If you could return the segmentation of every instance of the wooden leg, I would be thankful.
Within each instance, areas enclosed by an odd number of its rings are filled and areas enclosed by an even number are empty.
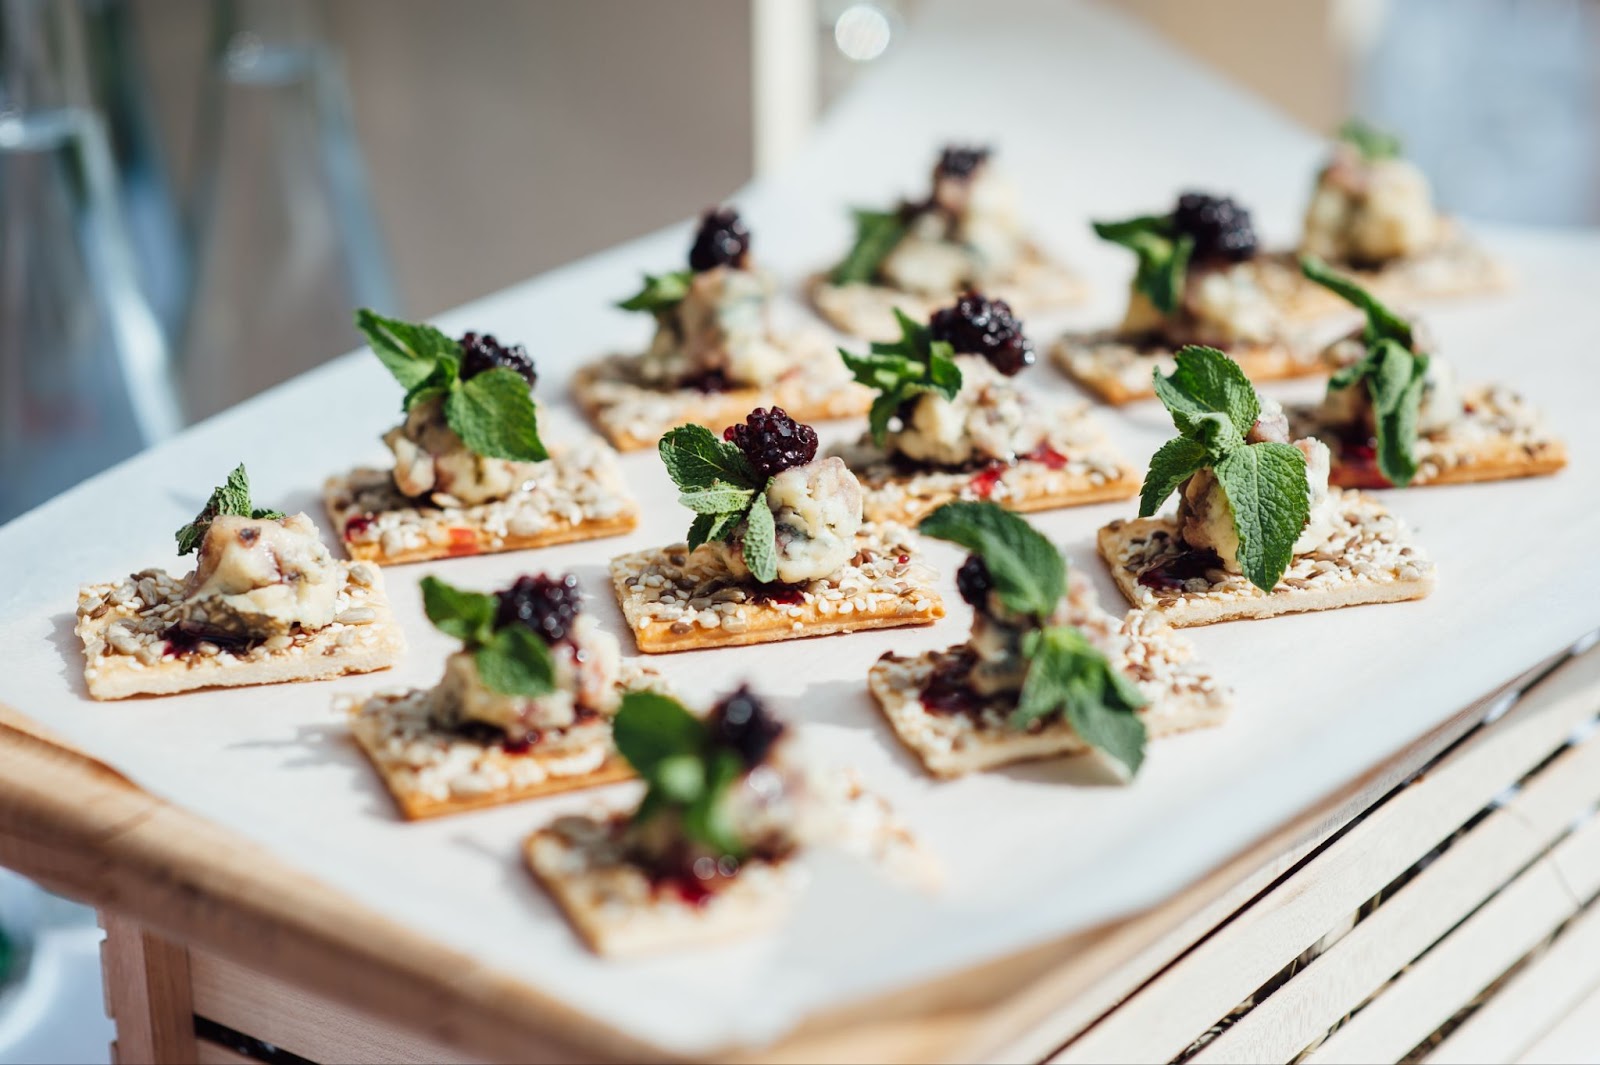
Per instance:
[[[116,1040],[111,1047],[113,1065],[139,1065],[143,1063],[170,1063],[174,1065],[195,1065],[197,1056],[187,948],[154,935],[134,921],[101,910],[100,918],[107,935],[101,949],[108,1012],[116,1026]]]

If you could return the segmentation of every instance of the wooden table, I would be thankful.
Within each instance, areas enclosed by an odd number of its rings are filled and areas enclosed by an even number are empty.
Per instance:
[[[1590,816],[1600,801],[1600,647],[1554,658],[1435,729],[1373,772],[1305,812],[1286,811],[1283,825],[1160,907],[854,1008],[814,1017],[778,1045],[729,1053],[729,1060],[1043,1061],[1290,1061],[1374,1061],[1537,1060],[1600,996],[1600,819]],[[609,1033],[529,988],[487,972],[421,935],[374,915],[196,816],[148,796],[111,770],[47,739],[21,715],[0,709],[0,862],[102,911],[108,1011],[117,1023],[116,1060],[173,1062],[310,1061],[589,1061],[657,1059],[656,1052]]]

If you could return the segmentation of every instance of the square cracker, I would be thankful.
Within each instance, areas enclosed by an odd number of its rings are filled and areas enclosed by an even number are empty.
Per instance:
[[[1150,343],[1118,335],[1115,331],[1067,334],[1059,339],[1050,350],[1051,359],[1063,372],[1110,404],[1119,406],[1154,396],[1152,377],[1155,370],[1169,375],[1175,368],[1175,348],[1164,343]],[[1263,345],[1236,345],[1226,351],[1253,382],[1261,382],[1324,374],[1328,372],[1318,350],[1297,341]]]
[[[718,880],[715,889],[701,896],[673,889],[674,881],[657,881],[629,859],[621,843],[627,822],[625,817],[564,816],[528,837],[523,847],[527,865],[592,951],[605,956],[635,956],[675,949],[697,949],[770,930],[783,920],[803,884],[803,874],[792,860],[773,862],[754,860],[742,864],[734,876]]]
[[[934,572],[917,558],[916,537],[902,526],[865,524],[858,535],[858,555],[828,578],[812,581],[796,592],[796,602],[779,602],[764,598],[756,587],[733,577],[713,551],[703,548],[691,553],[683,543],[619,556],[610,565],[619,604],[642,653],[663,653],[714,647],[747,645],[870,629],[929,624],[944,616],[944,606],[934,587]]]
[[[1517,393],[1499,386],[1479,386],[1465,392],[1465,413],[1442,430],[1418,436],[1416,447],[1418,470],[1410,486],[1480,482],[1552,474],[1567,465],[1567,449],[1538,412]],[[1339,432],[1318,422],[1316,407],[1290,408],[1293,436],[1315,435],[1328,445],[1332,458],[1330,483],[1345,488],[1391,488],[1370,455],[1351,456]]]
[[[390,471],[364,467],[326,481],[323,502],[336,532],[350,556],[389,565],[451,557],[525,549],[626,534],[637,526],[638,510],[624,483],[615,452],[595,438],[573,447],[553,449],[547,461],[529,464],[523,485],[506,498],[469,506],[426,506],[398,492]]]
[[[1359,605],[1419,599],[1431,594],[1436,582],[1436,567],[1414,543],[1410,529],[1374,498],[1358,491],[1330,489],[1335,508],[1333,533],[1322,549],[1295,557],[1281,580],[1269,595],[1240,575],[1218,570],[1185,581],[1182,587],[1151,588],[1138,582],[1142,573],[1183,553],[1174,517],[1162,517],[1113,522],[1100,530],[1097,543],[1118,585],[1133,606],[1157,612],[1179,627]]]
[[[1054,417],[1047,453],[1023,457],[1009,465],[996,463],[974,470],[910,469],[893,460],[866,435],[856,442],[835,447],[831,452],[843,458],[862,485],[864,518],[868,521],[913,524],[940,505],[953,500],[990,500],[1020,513],[1129,498],[1138,494],[1143,476],[1126,462],[1093,420],[1080,408]]]
[[[952,303],[961,294],[957,290],[937,296],[914,293],[872,283],[832,284],[824,273],[813,277],[806,285],[811,302],[821,316],[840,331],[872,341],[892,342],[900,338],[900,328],[893,312],[898,309],[917,322],[925,323],[934,311]],[[1090,291],[1079,275],[1048,258],[1037,246],[1028,243],[1013,275],[973,286],[990,298],[1005,301],[1020,319],[1082,304]]]
[[[1439,299],[1452,299],[1504,291],[1512,285],[1510,272],[1470,237],[1453,219],[1443,219],[1440,240],[1429,250],[1372,267],[1340,262],[1328,263],[1333,269],[1348,276],[1384,303],[1394,306]],[[1301,291],[1294,296],[1295,313],[1303,318],[1350,310],[1343,298],[1302,277]],[[1279,255],[1287,269],[1299,276],[1295,253]]]
[[[429,689],[378,693],[365,698],[342,697],[335,705],[349,715],[351,734],[376,769],[405,819],[418,820],[515,802],[539,796],[597,786],[631,778],[634,773],[614,750],[609,720],[597,719],[564,731],[557,742],[539,742],[523,752],[509,753],[502,743],[438,726],[434,721]],[[660,688],[661,680],[653,670],[626,662],[618,682],[619,689]]]
[[[933,712],[922,705],[921,693],[936,669],[962,652],[960,646],[911,658],[887,654],[869,670],[868,686],[900,741],[919,758],[932,775],[948,778],[1025,761],[1079,754],[1089,749],[1070,725],[1058,715],[1019,732],[1006,721],[1015,707],[1014,698],[996,697],[975,712]],[[1118,620],[1091,603],[1079,607],[1073,621],[1109,658],[1113,666],[1131,677],[1150,702],[1138,712],[1151,738],[1222,724],[1231,708],[1231,695],[1194,662],[1193,646],[1156,615],[1135,610]]]
[[[336,620],[322,630],[287,633],[238,652],[204,640],[193,650],[170,654],[165,635],[172,613],[183,597],[184,580],[157,569],[141,571],[123,581],[88,585],[80,588],[76,631],[82,642],[86,660],[84,675],[89,694],[100,701],[140,695],[167,695],[199,689],[316,680],[386,668],[394,664],[406,643],[391,614],[379,570],[369,564],[335,561],[345,579],[336,601]]]
[[[798,421],[807,423],[862,415],[870,408],[872,392],[854,381],[827,337],[816,331],[782,339],[792,359],[792,368],[769,387],[707,392],[691,388],[662,389],[643,382],[639,375],[640,355],[614,355],[579,370],[574,377],[572,389],[580,408],[616,448],[627,451],[654,447],[665,431],[683,424],[699,424],[715,432],[742,421],[756,407],[780,407]]]

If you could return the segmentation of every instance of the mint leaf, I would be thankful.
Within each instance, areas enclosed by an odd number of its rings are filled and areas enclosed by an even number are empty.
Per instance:
[[[940,506],[920,522],[919,531],[924,535],[958,544],[982,558],[989,571],[995,592],[1007,609],[1042,620],[1054,611],[1066,588],[1066,564],[1059,551],[1024,519],[990,502],[957,501]]]
[[[777,550],[775,540],[775,526],[772,513],[764,499],[758,497],[748,511],[743,546],[743,558],[753,577],[763,583],[769,583],[777,578]]]
[[[661,773],[662,765],[675,758],[692,757],[697,759],[708,740],[704,724],[674,699],[660,693],[647,691],[631,691],[624,694],[613,722],[613,738],[618,751],[641,778],[653,782]],[[682,771],[668,769],[669,774],[681,779]]]
[[[1029,632],[1024,639],[1023,653],[1030,661],[1017,707],[1008,722],[1014,728],[1025,729],[1036,720],[1058,711],[1084,742],[1101,751],[1123,766],[1130,778],[1137,773],[1144,756],[1147,729],[1135,712],[1147,703],[1143,695],[1078,629],[1068,626],[1053,626]]]
[[[426,616],[436,628],[448,635],[461,640],[470,647],[485,643],[490,639],[498,606],[498,599],[493,595],[456,588],[429,574],[419,581]]]
[[[1218,349],[1188,344],[1175,354],[1176,368],[1170,376],[1162,377],[1159,370],[1152,372],[1155,392],[1171,414],[1178,429],[1187,436],[1204,432],[1223,435],[1213,439],[1232,440],[1222,429],[1201,430],[1199,425],[1218,414],[1224,415],[1235,430],[1240,441],[1252,430],[1259,416],[1260,406],[1254,387],[1237,363]]]
[[[198,550],[213,520],[220,515],[242,516],[257,519],[282,519],[284,515],[282,511],[252,508],[248,478],[245,466],[241,463],[231,471],[223,484],[213,490],[207,502],[194,520],[180,528],[175,534],[180,557]]]
[[[891,420],[906,402],[923,393],[933,392],[952,401],[961,388],[962,376],[949,342],[932,340],[929,328],[916,322],[896,308],[894,312],[902,333],[900,340],[893,342],[874,342],[868,354],[861,357],[839,348],[840,356],[857,381],[879,392],[869,411],[869,426],[874,441],[882,447]]]
[[[853,212],[856,228],[856,236],[852,247],[845,257],[830,273],[830,281],[836,285],[874,282],[882,263],[905,237],[907,228],[898,211],[884,212],[857,209]]]
[[[670,430],[661,437],[657,449],[675,485],[682,491],[713,487],[722,484],[750,490],[760,487],[758,477],[741,450],[730,442],[719,439],[710,430],[698,425],[685,425]]]
[[[1388,308],[1350,278],[1333,270],[1316,257],[1302,256],[1299,261],[1303,276],[1340,296],[1365,313],[1367,322],[1362,338],[1369,347],[1382,339],[1392,339],[1408,349],[1415,349],[1415,339],[1411,322]]]
[[[617,304],[619,308],[630,311],[641,311],[659,315],[672,309],[686,297],[695,275],[692,270],[683,270],[661,275],[644,274],[644,284],[641,290],[633,296]]]
[[[748,507],[754,494],[754,490],[723,484],[706,488],[692,489],[682,492],[679,497],[680,504],[701,515],[713,516],[741,512]]]
[[[1395,486],[1404,487],[1412,481],[1417,471],[1416,453],[1417,427],[1430,358],[1425,355],[1416,354],[1390,339],[1379,342],[1362,365],[1373,367],[1365,378],[1374,411],[1377,442],[1377,460],[1380,471]]]
[[[747,850],[728,812],[724,798],[728,790],[744,774],[744,764],[738,755],[726,749],[719,749],[713,753],[706,767],[704,787],[683,812],[683,826],[686,834],[728,857],[743,858]]]
[[[1092,222],[1097,236],[1135,252],[1137,263],[1134,285],[1163,314],[1172,314],[1181,303],[1187,268],[1194,246],[1193,237],[1178,234],[1170,215],[1142,216],[1120,222]]]
[[[1182,435],[1166,442],[1153,456],[1141,490],[1139,517],[1153,516],[1178,487],[1211,461],[1208,446]]]
[[[451,390],[443,405],[446,421],[472,452],[485,457],[527,462],[545,461],[549,456],[538,435],[536,410],[527,381],[512,369],[499,367],[475,375]]]
[[[1293,559],[1293,546],[1310,517],[1305,456],[1293,445],[1265,442],[1236,449],[1212,468],[1230,504],[1239,541],[1238,559],[1245,577],[1264,592],[1272,591]]]
[[[487,641],[475,648],[474,659],[480,678],[488,689],[504,694],[525,697],[536,697],[548,694],[555,690],[555,665],[547,643],[524,624],[512,624],[493,630]]]
[[[1339,139],[1354,146],[1364,159],[1370,162],[1399,157],[1403,148],[1397,137],[1378,128],[1357,117],[1352,117],[1339,127],[1337,135]]]
[[[687,546],[691,551],[706,543],[726,540],[744,518],[744,511],[734,510],[716,514],[698,513],[692,522],[687,538]]]
[[[357,311],[356,325],[377,357],[408,392],[426,380],[442,363],[448,367],[448,379],[454,379],[459,361],[459,346],[456,342],[432,326],[420,323],[410,323],[382,316],[366,307]]]

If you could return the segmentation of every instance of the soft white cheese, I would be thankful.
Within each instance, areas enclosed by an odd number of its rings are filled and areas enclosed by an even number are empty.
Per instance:
[[[775,521],[778,583],[795,584],[829,576],[852,559],[857,552],[856,537],[862,522],[862,493],[856,477],[838,456],[831,456],[777,473],[769,483],[764,499]],[[713,544],[736,579],[751,578],[743,557],[742,531],[732,542]]]
[[[515,736],[566,728],[576,723],[579,706],[609,716],[618,706],[616,681],[620,668],[620,649],[615,637],[600,628],[593,618],[581,614],[571,627],[567,638],[549,646],[555,665],[555,691],[534,698],[495,692],[484,685],[471,652],[462,650],[447,658],[444,676],[433,692],[434,713],[443,724],[478,721]]]
[[[1194,475],[1181,487],[1179,511],[1180,537],[1190,548],[1211,550],[1220,558],[1226,571],[1237,573],[1243,571],[1238,557],[1239,540],[1233,508],[1211,469],[1205,467]],[[1309,513],[1307,523],[1293,546],[1293,554],[1312,553],[1326,542],[1332,530],[1334,504],[1329,492],[1330,453],[1326,445],[1312,437],[1293,441],[1306,460]]]
[[[887,448],[915,461],[937,466],[961,466],[976,461],[1010,461],[1037,448],[1048,436],[1048,426],[1013,379],[1002,374],[982,355],[957,355],[955,361],[962,372],[962,387],[950,401],[932,392],[917,396],[901,428],[891,430],[886,439]]]
[[[344,585],[343,574],[322,542],[312,521],[302,513],[279,519],[255,519],[227,514],[213,519],[200,546],[198,566],[187,582],[181,617],[185,622],[232,636],[244,638],[266,637],[297,628],[308,630],[324,628],[334,620],[337,595]]]
[[[645,381],[665,387],[719,372],[732,384],[753,387],[769,386],[790,368],[790,357],[772,338],[769,322],[771,285],[769,279],[757,272],[725,265],[694,274],[686,296],[660,324],[640,369]]]
[[[479,455],[471,451],[445,421],[442,398],[433,398],[413,406],[402,424],[391,430],[383,438],[395,456],[394,481],[400,492],[412,497],[433,496],[466,505],[472,505],[506,497],[527,477],[527,464]]]
[[[1410,162],[1400,159],[1365,160],[1350,146],[1341,145],[1329,165],[1321,173],[1306,215],[1302,251],[1336,262],[1380,263],[1426,251],[1438,242],[1441,225],[1426,177]]]

